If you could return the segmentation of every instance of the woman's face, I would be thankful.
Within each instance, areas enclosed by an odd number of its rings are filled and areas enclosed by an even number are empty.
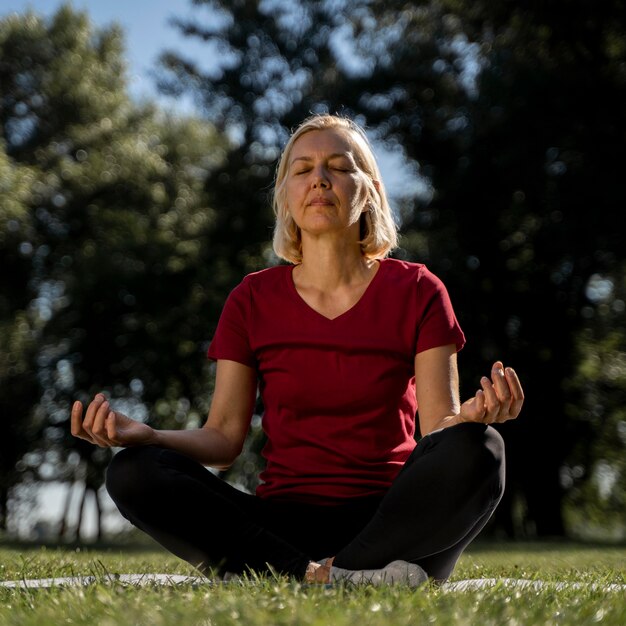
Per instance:
[[[359,218],[365,207],[367,193],[362,174],[358,172],[352,148],[344,133],[333,129],[309,131],[294,142],[289,159],[286,183],[286,208],[303,234],[317,235],[342,232],[358,241],[359,237]]]

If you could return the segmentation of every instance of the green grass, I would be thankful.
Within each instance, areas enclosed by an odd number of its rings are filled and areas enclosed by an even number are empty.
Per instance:
[[[540,590],[507,588],[503,586],[483,590],[450,593],[432,586],[413,591],[398,587],[377,588],[307,587],[285,578],[266,578],[214,586],[130,587],[119,584],[99,583],[88,587],[59,588],[32,590],[0,589],[0,624],[43,626],[50,624],[91,625],[137,624],[186,626],[191,625],[342,625],[475,624],[480,625],[577,624],[626,624],[626,592],[607,592],[592,588],[555,590],[549,586]],[[558,582],[577,582],[598,584],[626,583],[626,547],[553,544],[479,544],[463,556],[451,580],[474,578],[522,578]],[[157,550],[83,549],[0,547],[0,579],[6,580],[114,573],[163,573],[195,575],[195,571],[179,560]]]

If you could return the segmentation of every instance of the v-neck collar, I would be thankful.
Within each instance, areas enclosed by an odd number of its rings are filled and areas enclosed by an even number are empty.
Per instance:
[[[329,318],[312,307],[307,303],[297,290],[293,276],[293,272],[295,265],[289,266],[286,275],[289,290],[304,309],[308,311],[313,315],[329,323],[337,322],[348,316],[360,307],[361,303],[368,298],[373,289],[374,284],[377,282],[385,264],[385,259],[381,259],[377,261],[379,265],[377,271],[371,279],[360,298],[349,308],[334,318]]]

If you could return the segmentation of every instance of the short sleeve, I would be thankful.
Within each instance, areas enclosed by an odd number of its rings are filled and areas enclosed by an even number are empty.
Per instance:
[[[223,359],[235,361],[251,367],[257,367],[256,359],[250,344],[250,296],[249,287],[245,279],[229,294],[223,309],[213,338],[210,344],[207,355],[209,359],[214,360]]]
[[[418,281],[418,309],[420,313],[419,318],[417,340],[415,350],[415,354],[432,348],[450,344],[455,344],[458,352],[465,344],[465,336],[456,318],[448,292],[442,281],[426,268],[422,266]]]

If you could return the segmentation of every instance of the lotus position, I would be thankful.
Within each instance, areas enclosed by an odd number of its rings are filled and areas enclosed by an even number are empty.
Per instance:
[[[457,353],[466,342],[443,283],[423,265],[387,258],[397,242],[397,233],[376,161],[363,129],[350,120],[321,114],[305,120],[292,135],[278,164],[273,201],[276,218],[273,243],[276,255],[289,262],[246,276],[227,298],[207,356],[217,362],[215,388],[206,424],[197,430],[160,431],[113,410],[105,396],[98,393],[85,410],[79,401],[72,408],[72,434],[102,447],[122,447],[107,469],[107,489],[123,516],[175,554],[208,573],[275,572],[313,583],[338,580],[377,584],[397,583],[416,586],[428,579],[446,581],[461,554],[490,518],[504,490],[504,449],[501,437],[490,425],[518,417],[524,396],[516,373],[499,361],[477,383],[478,390],[462,404],[459,399]],[[239,491],[205,468],[228,468],[242,451],[258,392],[263,400],[264,466],[255,495]]]

